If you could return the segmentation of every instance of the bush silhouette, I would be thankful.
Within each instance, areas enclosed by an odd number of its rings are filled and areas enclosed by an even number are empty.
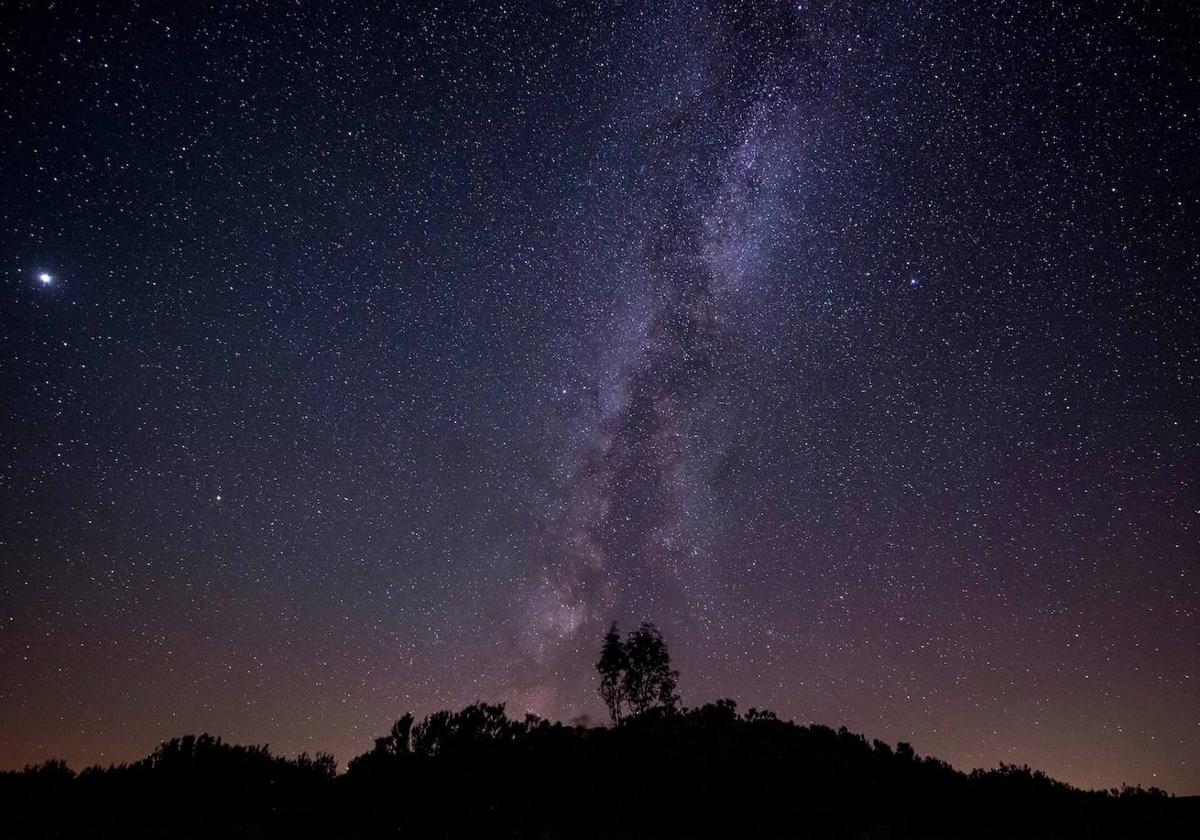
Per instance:
[[[617,727],[593,728],[508,716],[503,705],[481,703],[416,719],[406,713],[340,776],[330,755],[278,757],[265,746],[235,746],[208,735],[171,739],[140,762],[74,772],[59,760],[0,774],[0,836],[7,838],[201,838],[568,837],[604,838],[721,837],[803,838],[1191,838],[1200,835],[1200,805],[1195,798],[1172,798],[1156,790],[1081,791],[1022,765],[963,773],[902,743],[895,747],[845,730],[783,721],[769,711],[753,709],[741,715],[732,699],[688,709],[679,707],[664,645],[661,657],[631,658],[615,683],[628,710]],[[646,681],[624,680],[631,662],[650,661]]]

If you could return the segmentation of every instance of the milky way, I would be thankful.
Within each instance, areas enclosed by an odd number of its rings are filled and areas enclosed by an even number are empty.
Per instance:
[[[360,4],[138,11],[15,4],[3,45],[0,294],[0,766],[61,756],[76,764],[133,759],[171,735],[205,730],[287,751],[333,750],[344,763],[401,715],[486,699],[561,719],[603,719],[592,663],[607,623],[658,622],[672,648],[685,704],[722,698],[913,745],[964,768],[1026,762],[1079,785],[1154,784],[1179,793],[1200,793],[1200,648],[1197,280],[1198,32],[1193,13],[1153,6],[1071,9],[1044,4],[711,2]]]
[[[776,136],[779,112],[787,112],[794,81],[783,72],[792,45],[799,47],[790,11],[783,6],[744,16],[727,9],[709,10],[684,40],[692,49],[650,82],[657,91],[675,91],[660,108],[638,115],[646,119],[624,165],[644,177],[628,187],[627,261],[616,288],[628,291],[630,299],[617,301],[625,311],[606,327],[621,338],[620,348],[592,370],[594,399],[585,402],[583,443],[566,454],[568,479],[537,555],[541,575],[534,598],[537,653],[544,657],[547,644],[577,660],[614,616],[669,614],[680,622],[695,612],[704,619],[712,600],[713,527],[723,519],[713,477],[731,447],[724,429],[733,420],[737,368],[757,364],[743,338],[739,317],[771,318],[742,289],[761,266],[762,228],[770,224],[766,165],[787,151],[787,139]],[[738,24],[753,26],[749,33],[731,31]],[[747,55],[749,67],[730,68]]]

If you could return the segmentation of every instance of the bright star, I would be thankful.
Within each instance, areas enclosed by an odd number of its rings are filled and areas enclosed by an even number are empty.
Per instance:
[[[37,275],[37,279],[44,285],[48,285],[52,283],[54,279],[53,275],[47,272],[41,272]]]

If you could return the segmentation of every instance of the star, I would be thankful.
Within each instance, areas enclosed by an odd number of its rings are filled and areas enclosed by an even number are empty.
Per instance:
[[[413,4],[342,3],[330,17],[263,6],[252,22],[166,3],[151,27],[112,4],[6,16],[4,127],[18,154],[0,166],[0,325],[1,630],[16,622],[64,631],[22,635],[20,692],[0,690],[0,720],[22,720],[21,737],[0,737],[0,772],[58,754],[87,763],[141,759],[146,742],[182,734],[170,720],[199,721],[288,749],[332,749],[343,765],[369,742],[360,724],[485,696],[565,720],[602,712],[593,657],[610,622],[658,621],[669,639],[689,706],[728,696],[818,723],[873,722],[964,768],[1021,758],[1085,787],[1154,782],[1178,794],[1200,793],[1200,728],[1193,710],[1200,641],[1200,591],[1192,576],[1200,487],[1185,480],[1200,434],[1186,420],[1196,404],[1162,362],[1200,356],[1200,296],[1179,291],[1179,267],[1200,264],[1187,110],[1173,81],[1193,57],[1184,38],[1154,38],[1167,15],[1137,8],[1075,26],[1062,4],[1024,3],[1015,27],[975,3],[669,2],[593,4],[578,18],[468,4],[426,15]],[[171,611],[195,594],[251,585],[289,619],[250,622],[237,650],[264,654],[263,678],[213,676],[207,627],[245,617],[239,598],[198,599],[186,628]],[[105,639],[103,684],[57,669],[113,622],[136,631]],[[1137,704],[1075,692],[1060,675],[1094,663]],[[272,683],[297,686],[292,729],[271,713]],[[104,707],[85,732],[55,724],[78,704]],[[934,699],[915,718],[896,675]],[[309,687],[305,668],[330,656],[329,681]],[[340,58],[315,82],[304,68],[315,55]],[[166,50],[190,71],[154,78]],[[141,703],[104,704],[105,691],[136,692]],[[339,633],[308,633],[332,608]],[[173,652],[139,638],[169,628]],[[395,633],[405,654],[374,659]],[[344,55],[349,31],[370,62]],[[280,155],[259,155],[266,138],[285,141]],[[46,40],[64,45],[52,62],[39,53]],[[214,719],[203,707],[242,697]],[[129,124],[131,104],[153,124]],[[482,54],[500,75],[480,77]]]

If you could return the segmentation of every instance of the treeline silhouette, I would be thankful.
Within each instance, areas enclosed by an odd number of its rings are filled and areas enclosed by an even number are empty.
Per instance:
[[[331,756],[282,758],[265,748],[230,745],[207,735],[170,740],[141,762],[74,772],[58,761],[0,774],[0,837],[237,838],[515,837],[647,838],[674,837],[1034,838],[1192,838],[1200,836],[1200,809],[1195,798],[1173,798],[1157,790],[1082,791],[1021,766],[963,773],[934,758],[919,757],[907,743],[893,747],[841,729],[787,722],[766,711],[738,712],[733,700],[723,700],[692,709],[680,708],[662,638],[647,624],[623,641],[607,637],[600,664],[601,693],[619,723],[609,727],[569,726],[532,717],[510,719],[502,705],[476,704],[455,713],[442,711],[417,721],[408,713],[340,775]],[[617,655],[632,640],[634,657]]]

